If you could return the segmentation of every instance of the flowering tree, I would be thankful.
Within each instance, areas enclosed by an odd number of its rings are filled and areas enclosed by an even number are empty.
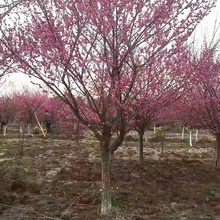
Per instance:
[[[13,120],[15,117],[16,106],[15,103],[14,94],[7,94],[5,95],[0,97],[0,110],[2,114],[4,111],[6,123],[10,122],[9,121],[9,120]]]
[[[52,119],[52,123],[57,133],[64,134],[72,138],[74,134],[74,136],[75,140],[76,138],[77,143],[79,143],[79,139],[85,129],[85,125],[84,127],[75,116],[70,108],[68,104],[63,103],[63,101],[56,97],[53,97],[49,99],[46,99],[42,106],[43,110],[47,110],[51,113]]]
[[[16,120],[17,120],[28,125],[28,131],[30,134],[30,125],[32,125],[36,120],[34,114],[35,112],[39,110],[42,105],[48,97],[47,95],[37,91],[35,92],[28,90],[30,89],[24,88],[23,91],[19,92],[17,92],[14,94],[14,98],[17,109],[16,114]],[[43,117],[44,116],[40,117],[43,118]]]
[[[215,166],[220,167],[220,65],[219,56],[217,48],[219,41],[218,41],[213,45],[208,45],[206,42],[200,56],[194,58],[194,65],[199,76],[195,86],[184,99],[184,103],[190,107],[192,112],[191,117],[192,118],[191,123],[194,125],[204,127],[209,129],[211,133],[215,135],[217,144],[216,145],[215,157],[214,162]]]
[[[1,48],[7,48],[11,55],[11,59],[16,62],[16,67],[28,74],[41,80],[61,99],[68,105],[79,121],[91,130],[100,143],[100,147],[102,167],[102,203],[101,210],[102,214],[107,214],[111,209],[110,182],[110,167],[111,155],[121,144],[126,133],[127,125],[135,115],[133,111],[134,102],[139,109],[141,102],[136,102],[139,96],[143,96],[147,88],[143,89],[140,85],[145,79],[144,71],[158,57],[171,57],[181,50],[181,45],[190,35],[198,23],[210,10],[213,5],[214,1],[193,0],[189,2],[184,0],[151,1],[139,0],[115,0],[111,1],[105,0],[75,0],[71,1],[51,0],[27,0],[14,9],[9,21],[5,20],[5,23],[14,23],[12,25],[1,27]],[[116,138],[112,139],[114,133]]]
[[[199,120],[198,122],[198,117],[196,117],[195,113],[192,108],[191,103],[190,105],[185,102],[186,96],[187,98],[190,93],[190,91],[194,85],[193,83],[195,79],[194,77],[192,80],[191,87],[188,87],[186,93],[183,93],[182,97],[176,101],[166,108],[165,109],[165,114],[163,118],[169,123],[169,121],[175,123],[179,125],[182,125],[182,133],[181,137],[182,141],[184,139],[186,126],[189,128],[189,144],[192,148],[192,130],[190,129],[196,129],[196,142],[198,139],[198,129],[201,128],[201,124]]]
[[[133,110],[135,113],[134,126],[139,135],[140,144],[139,148],[140,162],[141,164],[143,161],[143,143],[145,130],[147,126],[158,117],[158,113],[161,119],[163,109],[179,99],[185,94],[192,85],[191,81],[196,77],[195,72],[191,69],[190,53],[187,47],[182,47],[182,51],[176,51],[175,56],[170,56],[169,54],[160,56],[157,56],[153,63],[148,66],[143,74],[145,78],[140,84],[139,86],[141,89],[141,95],[138,95],[134,103]]]
[[[14,63],[13,60],[10,59],[10,53],[8,53],[7,48],[0,44],[0,76],[1,82],[0,80],[1,86],[5,82],[2,78],[9,70],[13,64]],[[9,15],[11,11],[21,3],[25,0],[1,0],[0,5],[0,27],[4,26],[1,24],[4,22],[4,18],[8,15]],[[1,37],[1,33],[0,35]]]

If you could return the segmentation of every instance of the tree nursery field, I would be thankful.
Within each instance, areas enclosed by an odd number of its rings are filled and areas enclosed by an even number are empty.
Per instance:
[[[139,141],[138,136],[134,131],[130,132],[122,146],[115,152],[112,162],[111,188],[113,209],[110,215],[100,216],[101,184],[101,167],[99,142],[87,131],[81,138],[79,144],[73,139],[53,134],[45,138],[38,135],[21,137],[15,127],[9,127],[8,135],[0,138],[0,219],[5,220],[22,219],[61,219],[65,220],[72,219],[82,219],[95,220],[99,219],[138,220],[147,219],[152,220],[157,219],[172,220],[185,219],[189,220],[204,219],[220,219],[220,169],[213,166],[213,159],[215,143],[215,138],[204,130],[200,132],[198,142],[195,143],[193,133],[193,147],[189,146],[188,139],[181,139],[181,127],[166,131],[165,137],[161,138],[160,132],[147,131],[148,138],[144,146],[144,162],[139,164]]]
[[[0,154],[1,158],[2,191],[1,196],[1,218],[6,219],[163,219],[219,219],[219,210],[220,122],[220,45],[218,21],[209,25],[212,30],[212,36],[205,30],[198,40],[193,37],[202,20],[217,6],[217,0],[75,0],[68,1],[57,0],[0,0],[0,108],[1,130],[3,134]],[[38,90],[27,88],[15,90],[7,94],[3,92],[6,80],[17,73],[25,74]],[[37,125],[44,134],[41,124],[46,126],[47,133],[51,133],[51,124],[59,135],[54,133],[47,138],[30,135],[31,127]],[[203,133],[196,144],[181,138],[187,125],[190,138],[199,129],[209,130],[209,135]],[[148,143],[144,142],[146,130],[161,126],[165,127],[171,125],[180,125],[176,131],[159,130],[154,134],[148,132]],[[7,124],[20,124],[21,134],[11,128],[6,138]],[[78,134],[76,140],[71,140],[74,133]],[[78,141],[79,134],[84,136]],[[66,131],[69,137],[63,135]]]

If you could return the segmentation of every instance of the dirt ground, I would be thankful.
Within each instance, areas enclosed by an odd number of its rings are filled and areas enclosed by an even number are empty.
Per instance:
[[[98,142],[88,133],[81,140],[79,145],[73,140],[57,135],[52,135],[45,139],[38,135],[31,137],[25,137],[24,143],[16,130],[10,127],[7,137],[0,137],[0,220],[8,220],[57,219],[70,220],[68,219],[97,220],[101,219],[136,220],[148,219],[153,220],[175,220],[220,219],[220,169],[212,167],[215,142],[213,137],[204,131],[199,136],[199,142],[190,147],[187,139],[181,140],[181,131],[167,131],[162,154],[161,150],[162,142],[152,131],[148,133],[148,140],[145,144],[144,153],[145,161],[142,166],[138,161],[138,138],[134,132],[130,134],[125,143],[115,153],[112,163],[112,184],[113,212],[111,216],[100,217],[100,186],[101,174]],[[21,145],[24,146],[22,158],[21,157]]]

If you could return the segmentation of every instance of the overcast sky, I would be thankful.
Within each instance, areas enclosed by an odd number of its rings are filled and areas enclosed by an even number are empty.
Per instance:
[[[217,20],[218,26],[220,23],[220,0],[217,0],[217,4],[215,8],[213,8],[209,15],[205,17],[202,21],[197,27],[194,34],[198,40],[202,40],[204,35],[205,35],[210,38],[212,37],[213,29],[215,24],[216,18]],[[218,32],[218,36],[220,37],[220,29]]]
[[[211,13],[206,17],[203,20],[198,26],[195,31],[195,37],[197,40],[198,41],[198,45],[200,44],[205,33],[208,38],[211,38],[216,18],[218,20],[218,24],[220,24],[220,0],[217,0],[217,5],[216,7],[212,9]],[[13,85],[13,89],[18,89],[28,85],[31,89],[37,88],[35,87],[37,86],[33,86],[29,77],[24,75],[25,74],[14,74],[14,75],[10,77],[12,82],[14,82]],[[7,91],[11,91],[11,88],[8,89],[4,92],[7,93]],[[219,34],[218,35],[220,38],[220,31],[218,32]]]

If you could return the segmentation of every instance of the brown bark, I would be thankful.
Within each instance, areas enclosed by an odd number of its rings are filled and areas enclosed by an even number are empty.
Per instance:
[[[76,140],[78,146],[79,144],[79,135],[80,137],[79,128],[79,122],[77,119],[76,126]]]
[[[215,153],[214,162],[214,166],[219,167],[220,167],[220,133],[216,135],[216,146]]]
[[[103,215],[107,215],[111,213],[112,206],[111,191],[111,158],[115,150],[120,146],[124,139],[125,133],[125,129],[121,129],[119,135],[114,142],[110,144],[111,136],[111,131],[110,127],[106,126],[103,130],[102,135],[99,139],[100,143],[101,158],[102,172],[102,193],[101,210],[101,214]]]
[[[116,150],[117,150],[120,145],[121,147],[122,142],[123,143],[125,135],[126,134],[125,129],[121,129],[119,134],[116,138],[114,142],[111,144],[110,149],[112,155]]]
[[[144,160],[143,154],[144,140],[144,133],[143,132],[139,132],[139,161],[142,165]]]
[[[106,215],[110,214],[112,206],[111,193],[110,194],[111,184],[111,154],[109,150],[109,142],[105,140],[104,139],[101,143],[101,156],[102,174],[102,194],[101,209],[101,213],[102,215]]]

